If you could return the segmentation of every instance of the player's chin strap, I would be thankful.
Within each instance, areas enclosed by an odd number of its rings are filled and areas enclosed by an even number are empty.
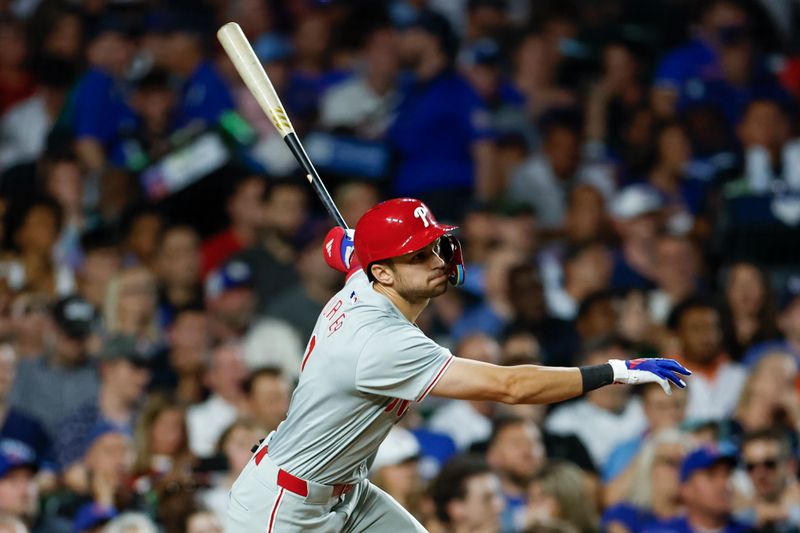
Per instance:
[[[441,237],[440,246],[440,251],[442,259],[446,261],[449,266],[448,275],[449,282],[454,286],[460,286],[464,284],[466,275],[463,261],[463,257],[461,245],[458,239],[452,235],[447,234]]]

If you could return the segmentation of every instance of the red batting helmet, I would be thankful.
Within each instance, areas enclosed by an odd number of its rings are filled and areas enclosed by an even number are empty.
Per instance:
[[[383,202],[371,208],[358,220],[355,231],[355,252],[363,268],[367,271],[371,263],[403,255],[423,248],[457,227],[439,224],[425,204],[417,199],[407,198],[399,198]]]

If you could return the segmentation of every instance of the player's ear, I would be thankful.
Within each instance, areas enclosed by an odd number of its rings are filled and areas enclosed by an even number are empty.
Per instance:
[[[374,263],[370,265],[370,272],[375,280],[383,285],[387,285],[390,286],[394,284],[394,273],[387,263]]]

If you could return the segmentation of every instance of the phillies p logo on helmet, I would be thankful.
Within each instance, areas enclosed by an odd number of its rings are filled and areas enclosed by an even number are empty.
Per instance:
[[[420,219],[423,223],[425,228],[429,227],[431,223],[428,219],[428,213],[429,213],[427,209],[424,205],[420,205],[414,209],[414,217]]]

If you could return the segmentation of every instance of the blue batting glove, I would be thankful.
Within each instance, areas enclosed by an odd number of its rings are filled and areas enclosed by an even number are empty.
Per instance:
[[[683,389],[687,384],[679,377],[692,375],[690,371],[672,359],[660,358],[641,358],[632,360],[610,360],[609,362],[614,372],[614,383],[623,384],[659,383],[666,394],[671,394],[670,382]]]

